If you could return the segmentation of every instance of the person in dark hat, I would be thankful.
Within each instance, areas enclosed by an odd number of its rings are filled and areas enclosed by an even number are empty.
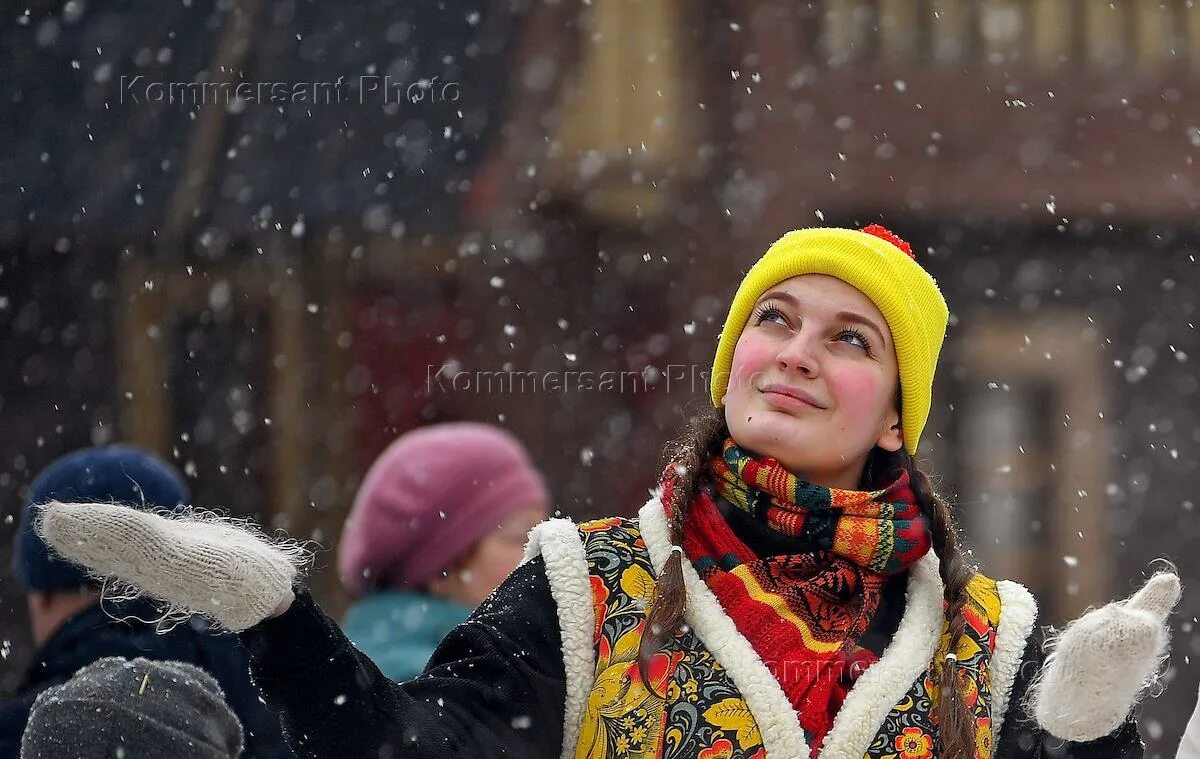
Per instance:
[[[43,691],[34,702],[21,742],[21,759],[110,759],[117,756],[132,759],[239,759],[243,749],[243,731],[240,723],[229,707],[217,681],[204,670],[182,662],[106,657],[90,664],[65,683]]]
[[[261,702],[257,688],[250,681],[247,655],[234,636],[219,633],[211,624],[195,616],[165,632],[152,621],[162,615],[147,601],[101,602],[100,584],[80,567],[55,554],[34,531],[39,505],[54,500],[79,500],[126,505],[142,510],[179,513],[191,499],[183,477],[168,463],[133,446],[117,445],[76,451],[54,461],[35,478],[26,495],[15,540],[14,573],[26,594],[36,653],[14,696],[0,706],[0,759],[16,759],[31,708],[39,694],[70,679],[76,671],[102,658],[113,656],[182,661],[194,664],[214,675],[246,730],[246,758],[287,759],[294,756],[285,744],[277,719]]]

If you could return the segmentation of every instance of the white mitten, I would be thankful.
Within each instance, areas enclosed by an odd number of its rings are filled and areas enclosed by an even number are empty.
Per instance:
[[[1144,689],[1154,677],[1168,646],[1169,636],[1166,618],[1181,596],[1180,580],[1173,573],[1157,573],[1132,597],[1088,612],[1067,626],[1058,637],[1053,651],[1047,659],[1031,697],[1035,717],[1042,727],[1058,738],[1074,741],[1092,741],[1113,733],[1124,723]]]
[[[249,525],[210,515],[168,515],[103,503],[65,503],[53,501],[43,506],[35,527],[47,544],[68,560],[83,566],[99,577],[117,579],[170,606],[174,610],[201,614],[234,631],[241,631],[272,615],[291,595],[293,582],[307,560],[307,552],[293,541],[273,541]]]
[[[1186,727],[1176,755],[1176,759],[1200,759],[1200,700],[1197,705]]]

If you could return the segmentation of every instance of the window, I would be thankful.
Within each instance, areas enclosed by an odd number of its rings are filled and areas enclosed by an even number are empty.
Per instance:
[[[953,402],[939,412],[943,438],[938,469],[952,479],[960,523],[980,565],[990,576],[1014,579],[1027,585],[1039,597],[1044,619],[1056,623],[1074,618],[1088,606],[1110,597],[1114,570],[1110,537],[1105,529],[1108,506],[1105,489],[1109,450],[1103,413],[1107,391],[1100,347],[1081,336],[1086,320],[1082,313],[1060,312],[1029,318],[1001,315],[967,318],[968,328],[953,340],[953,379],[948,384]]]

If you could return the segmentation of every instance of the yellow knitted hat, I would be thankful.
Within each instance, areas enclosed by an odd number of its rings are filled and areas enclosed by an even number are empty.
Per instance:
[[[712,370],[711,393],[714,406],[721,408],[728,384],[735,346],[759,298],[772,287],[789,278],[806,274],[831,275],[858,289],[874,303],[887,322],[893,338],[898,363],[902,405],[901,425],[906,449],[914,456],[931,407],[933,377],[948,321],[948,307],[934,279],[916,262],[907,243],[882,227],[873,224],[862,231],[836,228],[813,228],[790,231],[773,244],[745,276],[734,297],[717,347]]]

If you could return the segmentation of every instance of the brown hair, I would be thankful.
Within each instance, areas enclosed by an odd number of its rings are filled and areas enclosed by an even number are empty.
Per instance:
[[[870,473],[906,469],[918,506],[930,523],[933,547],[939,559],[939,572],[942,578],[949,622],[950,650],[955,651],[966,625],[963,611],[967,598],[967,586],[974,574],[960,546],[957,529],[949,505],[935,493],[929,476],[919,468],[904,448],[891,452],[877,448],[869,455],[863,479],[870,480]],[[683,528],[690,502],[710,478],[705,462],[720,451],[723,441],[729,434],[722,409],[709,407],[692,419],[685,433],[666,447],[664,467],[671,480],[671,501],[668,505],[670,537],[673,546],[682,546]],[[967,759],[975,754],[974,718],[965,701],[957,662],[952,659],[934,663],[939,696],[936,709],[938,754],[946,759]],[[686,601],[680,551],[672,551],[657,581],[655,596],[649,609],[645,633],[640,642],[639,661],[643,682],[649,684],[648,665],[650,660],[681,625]]]

